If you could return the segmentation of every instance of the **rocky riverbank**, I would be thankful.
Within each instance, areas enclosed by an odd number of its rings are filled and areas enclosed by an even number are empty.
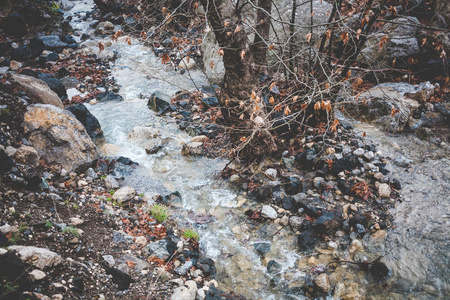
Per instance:
[[[258,288],[285,299],[311,298],[362,299],[372,296],[371,289],[393,289],[390,249],[385,249],[385,242],[396,225],[391,212],[402,200],[402,181],[387,165],[392,164],[409,171],[414,162],[406,158],[392,159],[379,151],[377,143],[368,141],[342,116],[334,134],[326,136],[308,135],[287,137],[281,142],[287,149],[278,157],[268,158],[261,163],[244,165],[235,160],[224,169],[217,181],[227,180],[238,195],[232,209],[226,212],[240,221],[229,229],[246,254],[222,250],[214,262],[199,245],[198,236],[186,224],[201,226],[216,220],[204,208],[188,213],[180,207],[183,195],[172,193],[148,196],[145,189],[137,190],[128,184],[137,171],[145,172],[145,168],[128,158],[114,156],[119,146],[105,143],[105,137],[99,121],[88,109],[99,103],[124,101],[118,92],[122,87],[109,75],[118,55],[113,46],[115,42],[131,44],[139,37],[146,39],[165,66],[176,74],[191,76],[189,72],[202,64],[199,38],[205,33],[198,23],[173,35],[143,36],[138,12],[132,7],[120,6],[115,12],[103,13],[96,9],[86,13],[74,12],[66,18],[59,8],[41,7],[28,2],[32,13],[43,17],[36,23],[30,23],[30,13],[20,12],[5,18],[0,39],[0,97],[0,199],[0,299],[135,299],[238,299],[243,297],[220,291],[234,291],[251,299]],[[448,137],[448,96],[440,78],[432,83],[385,83],[365,89],[358,97],[343,96],[338,104],[340,110],[357,119],[374,123],[388,132],[414,132],[437,147],[446,148]],[[140,96],[157,115],[173,121],[193,138],[180,149],[184,156],[228,157],[231,148],[226,131],[220,124],[219,86],[205,84],[192,93],[181,91],[169,96],[163,91]],[[149,156],[157,156],[178,142],[143,124],[126,133],[126,138],[141,146]],[[84,2],[64,1],[65,10]],[[249,279],[249,270],[258,270]],[[227,264],[238,267],[226,269]]]

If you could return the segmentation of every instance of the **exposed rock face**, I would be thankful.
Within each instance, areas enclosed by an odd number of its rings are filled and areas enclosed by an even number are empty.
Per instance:
[[[47,84],[43,81],[39,79],[26,75],[10,74],[8,79],[12,84],[13,87],[25,93],[34,103],[49,104],[53,105],[60,108],[64,108],[63,104],[61,100],[55,92],[51,90]]]
[[[3,22],[3,28],[4,32],[8,35],[12,35],[16,37],[21,37],[28,33],[27,32],[26,24],[25,20],[21,15],[17,14],[12,14],[5,18]]]
[[[204,37],[202,42],[201,47],[203,54],[202,58],[205,66],[213,65],[213,68],[207,67],[205,68],[205,72],[208,79],[210,83],[219,85],[223,82],[225,71],[223,60],[222,56],[219,55],[218,51],[220,47],[219,47],[218,43],[215,38],[213,31],[211,30]]]
[[[46,163],[51,164],[58,164],[69,172],[89,167],[98,157],[96,148],[83,125],[78,121],[72,113],[61,109],[51,105],[45,105],[39,104],[30,106],[24,116],[25,131],[30,141],[38,152],[41,158],[45,159]]]
[[[385,86],[379,85],[360,95],[358,100],[356,101],[351,100],[344,104],[343,104],[345,113],[354,118],[364,121],[377,123],[384,129],[388,131],[400,131],[404,128],[413,112],[419,107],[419,102],[407,97],[404,92],[400,92],[393,86]]]
[[[161,92],[157,91],[151,95],[147,105],[151,109],[159,114],[163,114],[164,113],[169,109],[171,98],[170,96]]]
[[[389,23],[384,26],[381,32],[371,34],[368,39],[358,58],[361,62],[367,62],[376,67],[385,67],[391,65],[393,60],[405,58],[406,60],[409,56],[420,53],[419,45],[415,34],[417,29],[414,25],[420,24],[416,17],[401,18],[401,17],[394,20],[397,24],[393,24]],[[388,35],[388,40],[386,44],[380,51],[379,47],[379,43],[382,37]]]

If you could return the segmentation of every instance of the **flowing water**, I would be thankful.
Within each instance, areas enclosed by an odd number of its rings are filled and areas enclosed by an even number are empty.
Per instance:
[[[284,283],[304,281],[305,274],[297,268],[297,262],[301,257],[295,250],[294,238],[287,228],[279,231],[274,225],[253,226],[243,214],[244,208],[255,205],[242,194],[216,178],[216,174],[225,166],[227,160],[185,157],[181,155],[181,146],[192,137],[179,130],[175,121],[168,117],[160,117],[147,108],[147,101],[141,97],[158,90],[170,95],[181,90],[191,90],[208,82],[201,71],[195,70],[182,75],[163,65],[150,49],[137,40],[133,40],[132,45],[122,42],[115,42],[105,51],[115,51],[119,58],[112,63],[111,74],[121,87],[119,93],[125,100],[121,102],[109,102],[86,106],[99,120],[108,143],[121,146],[116,155],[126,156],[139,163],[142,167],[125,179],[125,184],[130,185],[149,196],[157,194],[166,194],[177,191],[181,194],[180,212],[173,215],[180,220],[182,215],[200,234],[200,248],[203,253],[215,260],[220,288],[241,294],[251,299],[302,299],[301,296],[287,296],[272,288],[269,282],[279,280],[266,272],[268,260],[274,260],[281,264]],[[385,260],[393,272],[389,290],[367,291],[382,299],[411,294],[421,298],[435,299],[450,294],[448,278],[448,228],[449,218],[448,188],[449,164],[444,151],[437,152],[428,144],[409,137],[393,137],[382,133],[371,127],[357,126],[366,131],[368,138],[380,144],[380,150],[386,155],[394,158],[403,155],[415,160],[411,171],[391,165],[391,170],[403,183],[403,201],[394,212],[397,228],[388,234],[387,244],[372,246],[374,252],[384,253],[391,249]],[[148,155],[140,143],[129,139],[126,135],[136,126],[149,126],[157,130],[166,142],[164,148],[154,155]],[[68,14],[74,15],[72,23],[78,34],[88,31],[88,22],[80,20],[93,6],[92,0],[75,2],[76,6]],[[253,243],[263,241],[271,243],[271,251],[262,258],[254,250]],[[188,210],[204,216],[211,215],[213,222],[197,225]],[[428,157],[436,153],[440,153],[438,157]],[[397,143],[401,149],[392,146]]]

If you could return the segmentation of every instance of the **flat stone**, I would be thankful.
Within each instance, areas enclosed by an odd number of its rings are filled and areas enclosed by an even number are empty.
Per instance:
[[[116,262],[115,261],[114,257],[111,255],[104,255],[102,256],[104,260],[108,263],[110,267],[114,266]]]
[[[323,273],[319,275],[314,279],[314,283],[321,292],[328,293],[331,289],[330,279],[329,277],[326,273]]]
[[[277,218],[277,213],[275,209],[270,206],[266,205],[264,205],[261,210],[261,215],[262,217],[274,220]]]
[[[29,274],[32,281],[38,281],[43,279],[47,276],[46,275],[43,271],[39,270],[36,269],[36,270],[31,271]]]
[[[84,223],[85,222],[81,219],[76,217],[73,217],[69,219],[71,224],[75,226],[78,226]]]
[[[44,248],[40,248],[32,246],[9,246],[8,250],[17,252],[22,261],[29,263],[40,269],[45,269],[43,268],[59,265],[63,261],[61,257],[56,253]]]
[[[381,197],[389,197],[391,193],[391,189],[389,185],[387,183],[383,183],[378,186],[378,195]]]
[[[197,285],[195,281],[191,280],[187,281],[186,280],[185,286],[178,287],[173,290],[173,293],[171,297],[171,300],[194,300],[196,299],[197,291]]]
[[[107,175],[105,179],[105,186],[109,189],[115,189],[119,187],[119,184],[115,178],[111,175]]]
[[[119,202],[120,203],[122,203],[133,199],[136,194],[136,193],[135,189],[129,186],[127,186],[122,188],[121,188],[114,193],[112,197],[112,199]]]

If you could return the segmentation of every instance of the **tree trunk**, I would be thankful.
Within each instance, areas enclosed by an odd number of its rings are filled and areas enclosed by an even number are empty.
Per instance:
[[[272,0],[258,0],[258,6],[256,22],[256,31],[253,43],[251,47],[251,51],[253,55],[254,67],[256,73],[267,73],[267,53],[268,45],[266,44],[269,38],[270,28],[270,17],[272,6]]]

